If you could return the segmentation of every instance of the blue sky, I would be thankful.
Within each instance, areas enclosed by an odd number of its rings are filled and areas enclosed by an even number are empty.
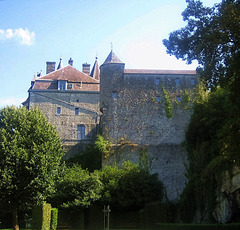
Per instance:
[[[66,66],[70,57],[74,60],[73,66],[81,71],[83,63],[93,64],[97,55],[100,64],[102,64],[111,50],[111,42],[113,45],[113,50],[121,60],[125,63],[127,68],[170,69],[195,69],[198,64],[194,63],[190,66],[179,60],[166,54],[166,49],[162,44],[162,40],[168,37],[169,33],[184,26],[181,13],[186,7],[185,0],[0,0],[0,77],[1,81],[0,96],[0,108],[9,105],[20,105],[28,96],[27,92],[34,74],[40,72],[46,73],[46,61],[54,61],[58,63],[61,56],[63,63]],[[221,0],[202,0],[204,5],[211,6]]]

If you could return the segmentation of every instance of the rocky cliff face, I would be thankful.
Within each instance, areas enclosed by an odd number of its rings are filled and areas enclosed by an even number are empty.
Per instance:
[[[224,173],[222,183],[220,189],[218,189],[216,202],[217,202],[213,215],[218,222],[222,223],[226,223],[232,221],[239,221],[240,219],[240,169],[239,167],[235,167],[231,172],[228,171]]]

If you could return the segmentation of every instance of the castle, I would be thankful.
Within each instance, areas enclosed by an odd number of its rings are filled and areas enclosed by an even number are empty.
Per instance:
[[[140,163],[152,173],[158,173],[159,178],[165,186],[167,195],[170,200],[176,200],[184,189],[186,181],[185,174],[185,164],[187,164],[187,154],[183,145],[185,134],[190,118],[191,99],[197,83],[197,76],[195,71],[152,70],[132,69],[125,69],[125,65],[112,50],[99,70],[97,58],[91,72],[89,64],[83,64],[83,70],[79,71],[73,67],[71,58],[68,66],[61,66],[61,59],[56,71],[54,62],[47,62],[47,75],[35,77],[29,90],[29,96],[24,105],[29,108],[38,106],[57,129],[65,147],[68,151],[69,156],[73,155],[88,143],[93,143],[100,128],[105,138],[111,142],[116,150],[114,154],[103,158],[103,166],[115,162],[120,163],[126,159],[136,163]]]

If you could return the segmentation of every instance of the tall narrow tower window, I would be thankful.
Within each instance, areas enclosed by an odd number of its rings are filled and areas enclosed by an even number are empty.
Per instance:
[[[117,91],[113,91],[112,94],[112,98],[115,98],[113,99],[117,98],[118,94]]]
[[[160,79],[159,78],[155,78],[155,85],[159,85],[160,83]]]
[[[57,115],[60,115],[61,113],[61,107],[57,107]]]
[[[79,115],[79,108],[75,108],[75,115]]]

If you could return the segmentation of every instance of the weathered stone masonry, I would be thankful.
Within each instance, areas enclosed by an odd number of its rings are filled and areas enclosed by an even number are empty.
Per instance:
[[[67,151],[67,158],[82,152],[86,144],[93,143],[99,130],[99,120],[102,133],[114,146],[116,152],[105,159],[103,156],[103,166],[128,160],[142,165],[153,173],[158,173],[160,179],[164,184],[168,198],[175,201],[184,189],[186,181],[184,164],[187,164],[187,153],[182,144],[185,138],[185,132],[189,122],[190,116],[191,100],[197,80],[196,71],[188,71],[125,69],[125,64],[111,51],[109,55],[101,67],[99,72],[97,58],[91,73],[89,64],[83,64],[83,72],[79,71],[72,67],[73,61],[69,59],[69,66],[63,67],[61,59],[57,70],[55,70],[55,62],[47,62],[47,75],[33,78],[28,99],[23,104],[29,108],[37,106],[41,109],[51,123],[56,126],[58,132]]]
[[[109,61],[109,56],[101,67],[100,102],[100,106],[103,113],[101,121],[101,125],[104,135],[118,148],[122,142],[127,142],[130,146],[139,146],[138,150],[134,147],[130,152],[129,147],[117,152],[109,158],[104,160],[103,164],[108,164],[116,161],[121,162],[127,159],[137,162],[141,161],[141,156],[139,153],[139,149],[143,147],[147,149],[149,170],[153,173],[158,173],[160,180],[162,180],[166,188],[167,193],[169,200],[174,200],[178,198],[184,188],[186,180],[185,175],[185,168],[184,164],[187,163],[187,155],[186,151],[182,146],[185,136],[185,132],[189,122],[191,101],[186,100],[186,93],[190,99],[193,93],[197,80],[195,71],[172,71],[150,70],[131,70],[125,69],[125,65],[112,52],[113,60]],[[168,117],[166,105],[166,95],[171,103],[172,117]]]
[[[44,76],[35,77],[32,82],[32,86],[29,90],[29,96],[27,100],[24,104],[27,108],[37,107],[45,114],[48,119],[56,128],[66,151],[66,159],[82,152],[87,144],[94,143],[98,130],[98,126],[100,117],[99,106],[99,71],[97,65],[97,59],[90,75],[90,64],[83,64],[83,72],[80,71],[72,67],[73,61],[71,58],[69,61],[70,65],[63,67],[61,59],[58,68],[55,72],[55,62],[47,62],[47,74]]]

